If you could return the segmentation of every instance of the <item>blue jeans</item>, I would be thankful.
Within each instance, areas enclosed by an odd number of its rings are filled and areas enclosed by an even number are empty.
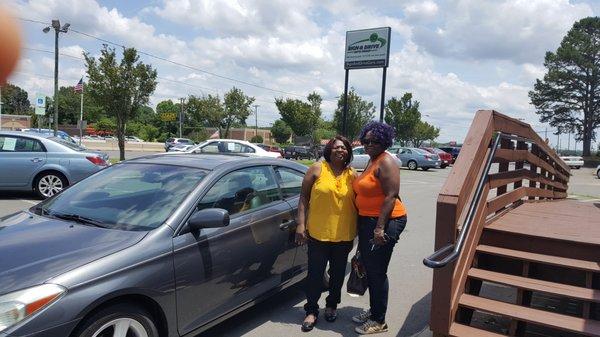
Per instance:
[[[380,246],[373,246],[372,241],[378,218],[360,216],[358,220],[358,231],[359,241],[358,248],[361,255],[361,259],[366,271],[368,284],[371,315],[371,319],[380,323],[384,323],[387,309],[389,286],[387,274],[388,267],[394,247],[406,225],[408,217],[404,216],[398,218],[390,219],[385,228],[385,232],[389,238],[387,244]]]

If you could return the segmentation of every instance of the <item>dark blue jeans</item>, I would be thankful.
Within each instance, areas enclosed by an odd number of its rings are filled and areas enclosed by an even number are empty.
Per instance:
[[[387,274],[388,267],[394,247],[406,225],[407,221],[407,216],[390,219],[385,228],[385,232],[389,238],[387,244],[380,246],[373,246],[372,241],[378,217],[366,217],[360,216],[358,220],[359,249],[362,262],[365,267],[367,276],[370,302],[371,319],[380,323],[384,323],[387,309],[389,286]]]

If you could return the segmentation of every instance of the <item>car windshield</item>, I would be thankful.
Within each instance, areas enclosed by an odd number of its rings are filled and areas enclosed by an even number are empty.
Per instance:
[[[48,137],[47,139],[51,140],[60,144],[73,150],[78,151],[86,151],[87,149],[74,143],[70,142],[58,137]]]
[[[177,208],[181,203],[206,175],[206,171],[195,168],[168,165],[131,163],[116,165],[102,171],[70,187],[54,198],[37,206],[33,210],[38,214],[48,216],[68,215],[72,218],[76,216],[89,219],[103,227],[126,230],[139,231],[151,230],[160,226]]]

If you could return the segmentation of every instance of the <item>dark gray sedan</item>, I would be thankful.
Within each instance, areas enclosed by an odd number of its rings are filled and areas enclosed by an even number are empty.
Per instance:
[[[17,336],[42,337],[123,337],[192,336],[252,305],[266,296],[298,282],[306,275],[306,254],[294,244],[295,220],[301,183],[307,167],[289,161],[238,156],[173,154],[148,156],[123,162],[103,170],[26,211],[7,217],[0,222],[0,337]]]

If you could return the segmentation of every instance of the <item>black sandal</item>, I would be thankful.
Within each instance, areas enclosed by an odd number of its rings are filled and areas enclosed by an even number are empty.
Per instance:
[[[313,315],[315,316],[315,320],[312,322],[308,322],[304,321],[301,326],[301,330],[304,332],[307,332],[312,331],[318,320],[318,316],[317,315]]]
[[[334,322],[337,318],[337,311],[330,312],[326,311],[325,312],[324,317],[327,322]]]

